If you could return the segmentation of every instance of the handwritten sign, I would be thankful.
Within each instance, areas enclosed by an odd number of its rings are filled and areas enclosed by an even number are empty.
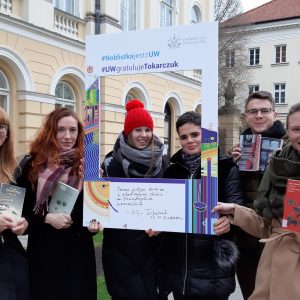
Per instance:
[[[162,231],[185,232],[202,233],[213,234],[213,224],[215,220],[214,215],[211,214],[212,205],[201,201],[201,180],[177,180],[157,179],[155,183],[132,179],[132,181],[116,181],[106,182],[102,181],[90,182],[85,182],[84,191],[84,226],[88,226],[90,219],[95,219],[100,222],[105,227],[111,228],[140,229],[144,230],[149,229]]]
[[[170,231],[185,231],[185,181],[179,184],[175,181],[168,183],[154,183],[124,182],[100,182],[86,183],[85,190],[85,196],[84,223],[86,226],[91,219],[95,219],[102,223],[105,227],[135,229],[148,229]],[[181,201],[176,201],[176,199],[181,199]]]

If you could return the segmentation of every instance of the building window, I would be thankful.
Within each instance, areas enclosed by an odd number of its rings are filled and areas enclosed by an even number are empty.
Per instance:
[[[260,63],[260,48],[255,48],[253,49],[249,49],[249,58],[250,56],[249,65],[252,66],[259,65]]]
[[[160,26],[163,27],[172,26],[173,24],[174,13],[175,9],[174,4],[175,1],[171,0],[163,0],[161,1],[161,5],[160,14],[161,12],[160,21]]]
[[[285,104],[286,102],[286,84],[284,83],[277,83],[275,84],[274,85],[274,95],[275,103],[278,104]]]
[[[122,0],[121,3],[121,23],[122,29],[123,31],[127,31],[136,30],[137,28],[137,5],[136,0]]]
[[[230,51],[226,52],[226,67],[231,68],[235,66],[235,51]]]
[[[64,81],[62,81],[58,83],[55,90],[55,94],[56,100],[55,107],[66,107],[70,109],[75,111],[76,109],[76,103],[75,94],[73,90],[70,85],[66,82]]]
[[[249,95],[255,92],[259,91],[259,85],[249,85]]]
[[[79,16],[79,0],[54,0],[54,6],[58,9],[66,12],[70,14],[75,16]]]
[[[275,46],[275,63],[286,63],[287,59],[286,61],[286,54],[287,46],[285,45],[278,45],[280,46]]]
[[[198,23],[202,22],[202,15],[200,10],[198,6],[194,5],[192,9],[191,16],[191,23]]]
[[[5,75],[0,70],[0,107],[2,107],[7,113],[8,111],[8,102],[9,88],[8,81]]]

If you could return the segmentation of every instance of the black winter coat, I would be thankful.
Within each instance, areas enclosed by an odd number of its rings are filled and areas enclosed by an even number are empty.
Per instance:
[[[70,228],[57,230],[49,224],[44,224],[44,218],[34,214],[33,210],[36,200],[36,192],[32,190],[31,184],[28,179],[29,172],[31,171],[31,159],[24,158],[25,162],[20,163],[24,166],[21,171],[16,174],[16,178],[18,185],[26,188],[26,193],[23,210],[23,214],[29,223],[28,232],[28,241],[27,252],[29,261],[30,279],[32,295],[32,300],[96,300],[97,296],[95,256],[92,235],[86,228],[82,227],[83,199],[83,193],[81,192],[75,204],[73,211],[71,215],[73,223]]]
[[[27,260],[24,249],[16,235],[9,230],[6,230],[0,233],[0,300],[30,300],[28,265]]]
[[[155,275],[155,257],[160,237],[148,237],[144,230],[135,230],[113,229],[105,228],[104,233],[102,256],[103,266],[106,283],[109,294],[113,297],[124,300],[151,300],[158,299],[157,286]],[[107,160],[113,155],[111,151],[106,157],[102,168],[104,171],[103,177],[114,177],[125,178],[126,176],[121,165],[114,157],[110,162],[108,167],[104,167]],[[163,171],[157,176],[162,178]]]
[[[230,234],[222,235],[221,237],[215,236],[195,234],[173,233],[164,233],[163,244],[159,258],[159,270],[158,274],[159,280],[160,290],[162,294],[167,294],[172,291],[176,293],[192,296],[207,296],[214,297],[227,296],[235,290],[235,264],[238,254],[237,248],[231,238]],[[236,165],[232,162],[231,158],[219,158],[219,201],[242,204],[242,195],[240,186],[238,169]],[[201,178],[201,171],[200,166],[192,176],[190,172],[184,165],[181,154],[181,149],[171,159],[171,164],[164,174],[164,178],[173,178],[177,179],[188,178],[193,178],[197,179]]]

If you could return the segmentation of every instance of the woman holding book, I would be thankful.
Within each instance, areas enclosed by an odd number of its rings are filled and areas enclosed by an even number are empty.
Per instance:
[[[300,274],[299,254],[300,252],[300,233],[289,231],[282,227],[282,221],[287,181],[289,179],[300,180],[300,103],[291,107],[286,121],[289,142],[282,150],[277,152],[271,160],[269,166],[264,175],[260,185],[257,197],[254,203],[256,212],[248,208],[232,204],[226,204],[222,203],[214,208],[221,214],[231,215],[232,220],[232,224],[239,226],[245,231],[250,234],[259,237],[265,246],[258,266],[254,291],[248,300],[268,300],[299,299],[300,295],[300,287],[298,281]],[[299,197],[293,200],[299,201]]]
[[[17,221],[13,221],[11,217],[6,216],[5,212],[0,214],[0,298],[2,300],[30,300],[27,258],[26,260],[25,251],[17,237],[17,235],[22,235],[27,228],[28,224],[24,218],[21,218]],[[0,108],[0,183],[9,184],[14,184],[15,180],[13,174],[17,164],[14,155],[14,149],[11,128],[8,116],[2,108]]]
[[[146,233],[142,230],[104,229],[103,252],[103,265],[106,282],[108,290],[113,300],[151,300],[158,299],[157,287],[155,277],[155,254],[158,243],[158,237],[152,236],[157,234],[150,230]],[[127,112],[124,124],[124,130],[119,135],[112,152],[107,154],[102,165],[103,175],[105,177],[142,178],[158,178],[163,176],[163,145],[159,138],[153,133],[153,121],[148,111],[144,109],[144,105],[138,100],[132,100],[125,105]]]
[[[31,285],[33,300],[96,300],[96,278],[95,257],[92,236],[92,232],[98,231],[98,224],[91,222],[89,228],[82,227],[83,198],[82,188],[83,180],[79,173],[80,161],[83,156],[83,127],[77,115],[72,111],[66,108],[57,108],[47,116],[45,122],[34,141],[30,145],[29,156],[24,158],[21,164],[22,168],[16,177],[17,183],[26,188],[26,193],[23,212],[29,224],[28,231],[28,243],[27,250],[29,261]],[[49,213],[48,208],[53,193],[57,185],[58,181],[62,182],[78,190],[80,193],[76,201],[71,215],[63,213]]]

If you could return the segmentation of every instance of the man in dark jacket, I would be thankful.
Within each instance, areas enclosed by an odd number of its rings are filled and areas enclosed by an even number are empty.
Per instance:
[[[275,102],[270,92],[260,91],[251,94],[246,100],[244,118],[248,127],[242,134],[260,134],[264,137],[275,138],[282,138],[286,132],[282,123],[277,118],[277,114],[275,111]],[[262,248],[257,238],[249,235],[242,231],[241,231],[238,237],[238,244],[240,252],[240,258],[237,264],[237,275],[238,279],[244,299],[248,299],[254,290],[256,273],[257,268]],[[255,200],[260,182],[263,176],[263,172],[250,172],[240,171],[240,175],[243,193],[243,201],[245,206],[253,209],[253,201]],[[232,156],[235,161],[238,161],[241,155],[241,150],[238,143],[234,148],[232,152]]]
[[[233,241],[230,240],[229,236],[223,235],[222,237],[196,234],[174,233],[168,232],[163,234],[163,243],[159,259],[159,272],[160,292],[167,294],[173,291],[174,299],[226,300],[235,288],[235,262],[238,256],[237,249]],[[164,173],[164,178],[171,178],[180,179],[184,178],[197,179],[201,179],[201,120],[200,115],[194,112],[186,112],[176,121],[176,126],[182,148],[171,157],[171,164]],[[241,203],[242,197],[239,181],[239,176],[237,167],[230,158],[219,159],[219,200],[225,202]],[[222,230],[217,233],[229,232],[230,224],[228,219],[221,218],[217,221]]]

